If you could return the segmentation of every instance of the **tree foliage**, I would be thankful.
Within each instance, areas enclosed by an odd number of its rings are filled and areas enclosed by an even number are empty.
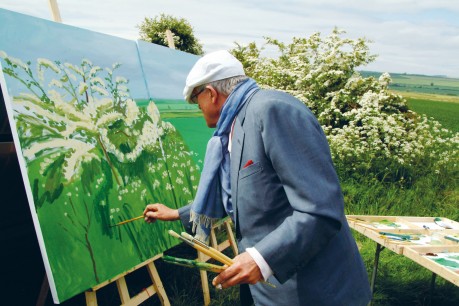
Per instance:
[[[319,120],[329,140],[331,152],[338,169],[347,175],[364,177],[373,176],[379,180],[405,182],[411,181],[424,172],[429,171],[443,175],[447,172],[458,173],[458,150],[459,135],[445,129],[437,122],[410,111],[404,98],[388,90],[391,79],[389,73],[384,73],[377,79],[373,77],[363,78],[356,69],[374,61],[375,55],[370,54],[368,45],[369,41],[363,38],[353,40],[343,37],[344,31],[335,29],[326,37],[322,37],[320,33],[316,33],[307,38],[294,38],[290,45],[271,38],[266,38],[266,45],[260,48],[253,42],[245,46],[239,44],[231,51],[244,65],[246,73],[264,87],[283,90],[297,97],[309,107]],[[277,49],[278,56],[274,58],[263,55],[266,46]]]
[[[166,30],[170,30],[172,32],[175,48],[182,51],[198,55],[202,55],[203,53],[202,46],[193,33],[193,29],[189,22],[183,18],[176,18],[170,15],[162,14],[154,18],[150,18],[146,17],[142,23],[138,25],[140,37],[140,39],[153,43],[165,46],[169,46],[166,35]]]

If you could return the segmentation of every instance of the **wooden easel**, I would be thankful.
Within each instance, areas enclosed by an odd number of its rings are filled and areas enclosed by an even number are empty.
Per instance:
[[[85,292],[86,302],[86,306],[97,306],[96,291],[105,286],[113,282],[116,282],[121,301],[121,305],[138,305],[157,293],[162,305],[171,306],[154,263],[156,259],[160,258],[164,254],[160,254],[156,256],[109,280],[100,284]],[[146,266],[152,281],[152,285],[131,298],[129,294],[125,278],[126,275],[145,266]]]
[[[57,0],[48,0],[49,7],[51,11],[53,18],[54,21],[57,22],[62,23],[62,20],[60,14],[59,8],[57,2]]]
[[[238,255],[238,250],[232,229],[231,223],[232,224],[231,220],[228,216],[220,222],[214,225],[211,230],[210,237],[210,246],[220,251],[222,251],[231,246],[234,256]],[[203,292],[204,301],[204,305],[210,305],[210,296],[208,280],[207,272],[203,270],[200,270],[201,281]],[[216,235],[216,229],[220,229],[222,227],[226,231],[227,235],[227,239],[220,243],[218,243]],[[207,262],[210,258],[210,257],[200,252],[198,252],[197,260],[200,261]]]
[[[155,260],[162,257],[163,254],[160,254],[136,266],[131,269],[116,276],[96,286],[85,292],[86,304],[88,306],[98,306],[97,302],[96,291],[114,282],[116,282],[120,298],[121,305],[132,306],[140,304],[149,298],[157,294],[162,305],[167,306],[171,306],[154,263]],[[152,280],[152,284],[142,291],[133,297],[130,297],[126,281],[125,276],[143,267],[146,267]],[[38,297],[36,306],[43,306],[46,299],[49,289],[47,278],[45,276],[41,289],[39,297]]]

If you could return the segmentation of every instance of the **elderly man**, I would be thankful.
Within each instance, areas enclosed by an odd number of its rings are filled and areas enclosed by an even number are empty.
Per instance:
[[[213,283],[219,289],[241,284],[250,284],[251,295],[256,305],[366,305],[371,298],[367,274],[344,214],[343,199],[339,183],[331,158],[327,141],[319,123],[306,106],[297,99],[283,92],[260,89],[252,79],[246,77],[241,63],[226,51],[218,51],[206,55],[197,61],[187,77],[184,95],[187,101],[198,104],[209,127],[217,127],[208,145],[202,174],[197,193],[193,203],[178,210],[173,210],[162,204],[149,204],[144,213],[146,221],[181,219],[185,226],[193,225],[198,238],[205,239],[209,232],[209,224],[226,215],[230,215],[234,222],[240,255],[235,257],[234,264],[214,278]],[[276,289],[259,281],[266,280],[276,285]],[[241,296],[244,296],[244,289],[246,285],[241,285]]]

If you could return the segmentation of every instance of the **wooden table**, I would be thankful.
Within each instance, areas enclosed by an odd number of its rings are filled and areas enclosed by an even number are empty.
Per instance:
[[[373,293],[379,261],[380,252],[385,248],[410,259],[433,272],[431,283],[431,290],[433,290],[436,276],[438,275],[459,287],[459,222],[440,217],[385,216],[347,215],[347,220],[351,228],[371,239],[377,243],[373,270],[371,280],[371,289]]]

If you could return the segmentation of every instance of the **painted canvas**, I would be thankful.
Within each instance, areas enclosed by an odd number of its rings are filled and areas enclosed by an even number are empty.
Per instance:
[[[199,178],[201,160],[209,134],[197,110],[183,101],[182,90],[186,74],[198,57],[161,47],[126,40],[48,21],[0,9],[0,20],[9,26],[0,28],[0,41],[1,85],[30,206],[54,301],[59,303],[125,271],[177,244],[167,233],[168,229],[183,231],[180,222],[147,224],[141,220],[114,227],[115,223],[141,215],[146,204],[160,202],[173,207],[183,206],[193,199]]]

